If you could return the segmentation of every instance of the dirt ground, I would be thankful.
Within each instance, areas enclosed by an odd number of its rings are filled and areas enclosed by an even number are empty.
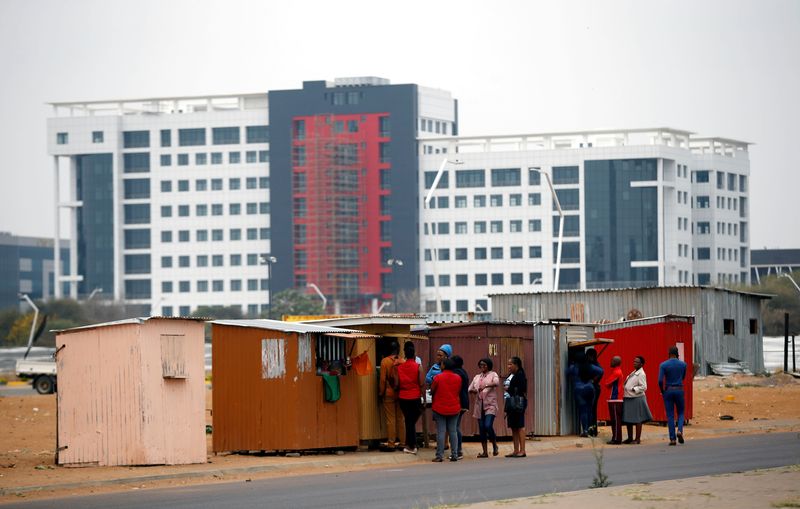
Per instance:
[[[217,471],[228,468],[241,468],[263,464],[265,458],[256,456],[211,454],[211,435],[208,435],[209,460],[206,465],[130,467],[101,467],[67,468],[54,466],[56,397],[33,395],[0,397],[0,469],[0,489],[8,490],[7,494],[0,493],[0,502],[12,500],[18,497],[33,498],[48,496],[172,486],[209,482],[205,477],[180,478],[154,481],[139,485],[120,484],[88,488],[63,488],[55,491],[14,493],[12,488],[109,480],[127,477],[157,476],[202,470]],[[696,378],[694,384],[694,417],[686,431],[687,441],[734,433],[763,433],[774,429],[800,431],[800,381],[788,375],[778,374],[770,377],[742,376]],[[532,447],[536,454],[550,453],[557,448],[581,447],[573,437],[543,437],[535,439],[538,445],[546,447],[550,441],[554,448]],[[256,478],[307,473],[313,469],[300,467],[292,470],[225,476],[220,482],[242,477]],[[666,431],[663,427],[645,426],[642,442],[665,441]],[[359,464],[357,455],[349,455],[353,460],[328,467],[325,471],[350,471],[371,467]],[[299,462],[300,458],[273,458],[283,463]],[[207,407],[211,408],[211,389],[207,394]],[[720,416],[731,416],[733,420],[721,420]],[[212,424],[209,411],[207,423]],[[600,431],[605,434],[609,428],[604,428]],[[220,477],[209,473],[210,478]]]

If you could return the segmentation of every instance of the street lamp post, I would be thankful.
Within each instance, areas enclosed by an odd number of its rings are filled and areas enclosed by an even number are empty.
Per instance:
[[[434,191],[436,190],[447,163],[454,165],[459,165],[464,163],[458,160],[450,160],[444,158],[436,174],[431,186],[424,199],[424,208],[428,209],[433,196]],[[431,250],[434,276],[434,285],[436,300],[436,311],[437,313],[441,312],[441,300],[439,291],[438,270],[437,265],[438,253],[435,246],[431,246]],[[429,238],[433,239],[432,233],[433,227],[433,222],[428,222]]]
[[[553,291],[557,291],[559,287],[560,272],[560,268],[562,256],[562,245],[563,237],[564,219],[565,217],[561,205],[549,174],[538,168],[538,173],[544,176],[546,180],[559,215],[559,231],[557,253],[555,270],[553,287]]]
[[[267,287],[268,293],[268,301],[267,318],[271,319],[272,300],[271,287],[271,267],[273,263],[277,263],[277,257],[270,255],[261,257],[262,263],[267,263],[268,271]]]
[[[322,307],[323,305],[323,313],[327,312],[326,311],[327,305],[327,299],[323,293],[318,286],[314,283],[307,283],[307,287],[312,288],[317,294],[321,299],[323,302]]]
[[[393,266],[401,267],[405,264],[401,259],[395,258],[389,258],[386,263],[392,270],[391,276],[392,278],[392,306],[393,312],[398,313],[396,302],[397,285],[395,281],[394,271]]]
[[[34,310],[34,317],[32,321],[29,337],[27,348],[25,353],[23,359],[27,358],[27,356],[32,346],[33,342],[35,329],[38,321],[39,309],[27,294],[22,293],[18,294],[20,299],[24,299]]]

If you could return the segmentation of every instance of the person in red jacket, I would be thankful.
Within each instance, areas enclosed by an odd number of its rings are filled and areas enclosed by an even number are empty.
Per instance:
[[[445,438],[445,431],[449,436],[451,444],[458,444],[457,429],[458,417],[461,409],[460,394],[462,381],[460,376],[454,372],[454,362],[449,358],[444,360],[442,372],[434,378],[431,386],[433,415],[437,425],[437,445],[436,456],[432,461],[437,462],[442,462],[443,458]],[[451,447],[450,461],[458,461],[456,447]]]

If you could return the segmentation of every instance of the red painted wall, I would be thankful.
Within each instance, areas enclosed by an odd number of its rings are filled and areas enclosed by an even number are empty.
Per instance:
[[[654,421],[666,422],[666,414],[661,394],[658,385],[658,372],[660,363],[668,359],[668,348],[676,344],[683,351],[680,358],[687,363],[687,378],[683,381],[686,400],[685,418],[690,419],[693,415],[692,391],[693,387],[693,357],[692,324],[690,319],[667,318],[664,322],[645,325],[634,325],[620,329],[595,332],[596,337],[613,339],[614,343],[608,345],[604,351],[602,346],[596,347],[599,354],[598,359],[604,370],[608,370],[611,358],[616,355],[621,356],[623,376],[627,376],[633,369],[632,363],[635,356],[643,356],[645,360],[644,370],[647,376],[648,389],[646,395]],[[606,401],[610,392],[604,388],[601,393],[598,405],[598,420],[608,420],[609,415]]]

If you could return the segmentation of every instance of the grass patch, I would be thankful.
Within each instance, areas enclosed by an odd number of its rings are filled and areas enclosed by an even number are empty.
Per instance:
[[[782,501],[772,502],[771,506],[775,508],[800,508],[800,498],[796,498],[792,499],[788,499]]]

